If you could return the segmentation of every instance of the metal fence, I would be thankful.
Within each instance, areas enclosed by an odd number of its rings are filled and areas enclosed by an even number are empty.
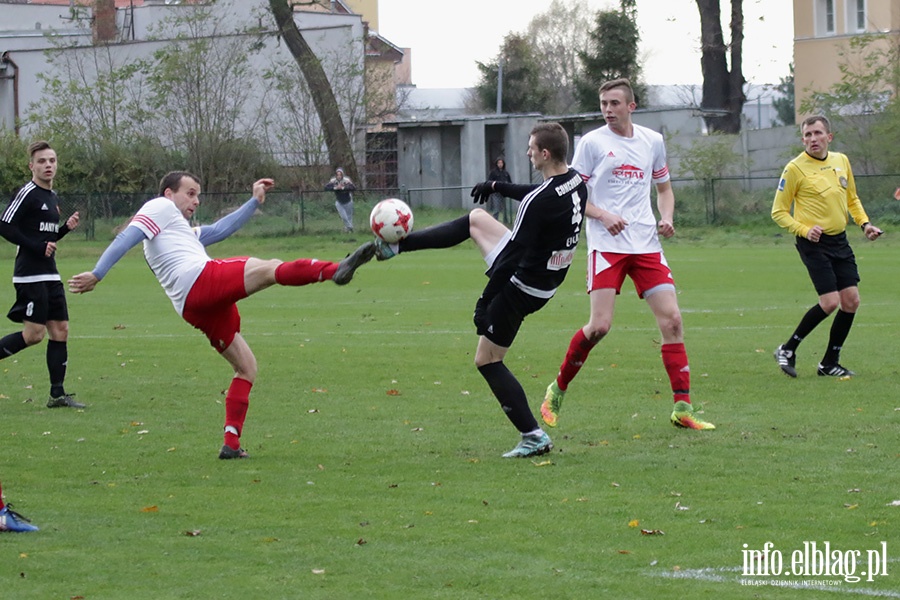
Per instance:
[[[672,179],[676,197],[676,224],[683,226],[737,225],[770,222],[770,211],[778,179],[769,177],[763,178],[732,177],[699,181],[691,179]],[[332,191],[269,192],[258,213],[242,230],[243,234],[269,237],[305,234],[334,234],[342,232],[343,227],[334,205],[335,197]],[[81,224],[77,232],[89,240],[110,240],[127,224],[142,204],[156,195],[152,193],[112,193],[70,194],[60,193],[62,219],[76,211],[80,212]],[[415,210],[424,207],[462,212],[469,206],[458,199],[468,195],[468,187],[453,186],[444,188],[410,189],[366,189],[353,192],[355,229],[367,230],[369,211],[379,200],[390,197],[401,198]],[[900,184],[900,175],[856,175],[857,190],[868,215],[874,223],[900,224],[900,203],[893,199],[893,192]],[[201,204],[193,219],[195,225],[211,223],[234,210],[249,198],[249,193],[204,193],[201,197]],[[508,199],[498,218],[509,225],[512,221],[518,203]],[[431,200],[437,192],[456,200],[439,206]]]

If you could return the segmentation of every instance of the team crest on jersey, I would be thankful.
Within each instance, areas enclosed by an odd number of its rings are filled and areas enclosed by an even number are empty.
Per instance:
[[[612,174],[618,179],[633,180],[643,180],[645,175],[642,169],[632,165],[624,164],[612,170]]]
[[[785,183],[786,183],[784,178],[781,178],[778,185],[778,191],[784,191]]]

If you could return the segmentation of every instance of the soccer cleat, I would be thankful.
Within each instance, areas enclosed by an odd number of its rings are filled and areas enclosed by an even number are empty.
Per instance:
[[[545,424],[551,427],[556,427],[561,406],[566,391],[560,390],[555,379],[548,387],[545,394],[545,398],[540,408],[541,417]]]
[[[523,435],[521,440],[514,449],[502,455],[505,458],[523,458],[542,455],[548,453],[553,447],[550,437],[546,433],[542,432],[538,435]]]
[[[15,512],[7,505],[2,509],[0,509],[0,532],[4,531],[13,532],[25,532],[38,531],[39,528],[30,524],[30,520],[20,514]]]
[[[338,285],[345,285],[350,282],[357,268],[370,261],[375,255],[375,244],[372,242],[366,242],[341,261],[337,269],[332,277],[332,281]]]
[[[375,256],[378,261],[384,261],[396,256],[396,253],[391,249],[390,244],[379,238],[376,238],[374,243],[375,245]]]
[[[797,373],[795,367],[796,359],[796,355],[794,351],[784,349],[783,345],[780,345],[774,352],[775,359],[783,373],[793,378],[797,378]]]
[[[66,394],[56,398],[50,397],[47,403],[47,407],[50,408],[66,407],[78,409],[84,409],[86,405],[78,402],[73,399],[74,394]]]
[[[242,448],[234,449],[224,444],[219,454],[219,458],[224,460],[229,459],[238,459],[249,458],[249,454]]]
[[[671,422],[677,427],[699,430],[715,430],[715,425],[711,423],[703,421],[696,416],[690,403],[680,401],[675,403],[675,406],[671,416]]]
[[[826,366],[819,362],[817,370],[817,374],[820,376],[845,377],[851,377],[855,375],[855,372],[849,370],[837,363]]]

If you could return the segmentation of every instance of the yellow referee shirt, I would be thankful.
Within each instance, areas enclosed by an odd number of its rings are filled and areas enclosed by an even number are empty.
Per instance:
[[[774,200],[771,214],[776,223],[796,236],[804,237],[815,224],[821,226],[825,234],[836,235],[844,231],[848,222],[848,212],[859,226],[869,221],[857,193],[854,179],[849,161],[843,153],[829,152],[825,158],[820,160],[804,152],[787,164],[782,174]],[[793,215],[790,209],[793,203]]]

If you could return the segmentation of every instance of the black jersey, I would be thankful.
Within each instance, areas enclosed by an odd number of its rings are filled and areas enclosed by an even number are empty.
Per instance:
[[[488,273],[491,278],[490,288],[510,281],[528,295],[543,298],[551,298],[562,283],[572,262],[580,235],[588,193],[587,188],[580,174],[570,168],[567,173],[554,176],[537,185],[496,184],[495,190],[503,195],[521,200],[509,241],[500,253]]]
[[[29,283],[60,280],[54,256],[46,257],[46,242],[55,242],[69,230],[65,226],[61,232],[59,225],[60,216],[58,198],[55,192],[37,185],[33,180],[19,190],[0,217],[0,234],[10,242],[18,245],[13,276],[13,283]]]

